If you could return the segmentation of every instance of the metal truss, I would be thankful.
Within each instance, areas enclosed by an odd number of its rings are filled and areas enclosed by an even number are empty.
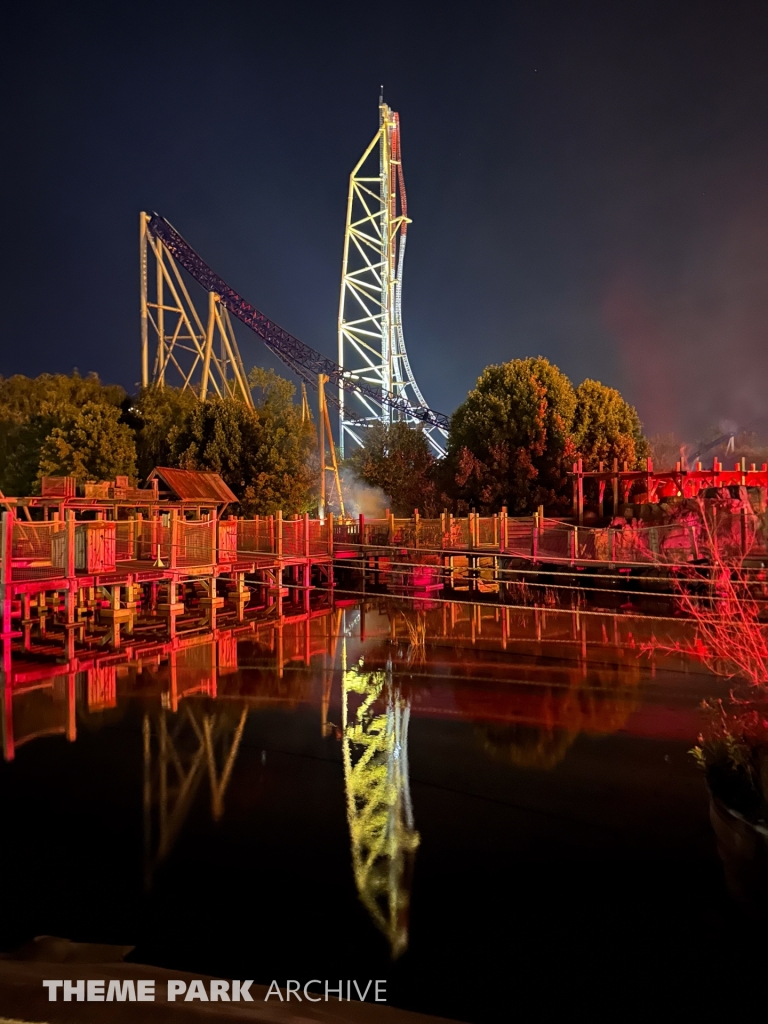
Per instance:
[[[344,637],[342,649],[342,723],[344,775],[354,877],[359,896],[375,924],[388,940],[393,958],[399,957],[408,947],[410,894],[415,852],[421,839],[415,828],[409,785],[407,743],[410,703],[402,697],[399,687],[393,680],[391,662],[384,671],[366,671],[363,662],[346,669],[346,641]]]
[[[320,373],[325,375],[332,387],[359,395],[372,402],[381,403],[398,415],[424,424],[426,428],[437,427],[447,430],[449,417],[424,406],[412,405],[407,398],[393,393],[382,395],[381,388],[346,373],[339,365],[308,346],[276,324],[245,300],[210,268],[168,221],[155,213],[141,221],[147,237],[163,245],[149,248],[171,255],[177,266],[183,269],[209,293],[214,293],[221,307],[256,333],[270,350],[275,354],[307,384],[316,389]],[[142,360],[149,380],[148,358],[149,344],[149,302],[145,302],[146,288],[142,294]],[[146,282],[146,246],[142,238],[142,283]],[[195,354],[200,355],[200,347],[191,341]],[[200,344],[203,332],[200,322],[197,339]],[[171,275],[164,269],[163,280],[168,280]],[[187,326],[188,334],[194,334],[192,327]],[[232,334],[232,350],[237,352]],[[187,321],[196,322],[193,317],[188,316]]]
[[[160,236],[148,230],[151,218],[143,212],[140,217],[141,324],[142,340],[142,386],[173,384],[184,389],[190,388],[203,400],[213,394],[223,397],[239,398],[252,408],[253,402],[227,308],[221,305],[219,293],[209,290],[207,316],[200,316],[191,298],[177,263]],[[150,336],[154,345],[154,361],[150,375]],[[150,275],[150,261],[154,261],[154,273]]]
[[[378,421],[386,425],[397,419],[413,424],[422,423],[434,452],[443,457],[448,423],[427,420],[421,411],[428,408],[409,364],[403,335],[401,300],[408,217],[401,153],[399,116],[381,100],[379,107],[380,127],[350,175],[338,324],[338,362],[344,374],[338,392],[341,455],[348,440],[359,446],[363,443],[365,427]],[[364,382],[369,388],[352,390],[353,397],[348,404],[346,381]],[[392,404],[389,398],[394,397],[405,405]]]

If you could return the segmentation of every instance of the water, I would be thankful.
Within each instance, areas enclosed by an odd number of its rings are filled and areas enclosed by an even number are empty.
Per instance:
[[[0,863],[4,879],[0,948],[11,949],[39,933],[136,946],[130,960],[233,979],[386,979],[390,1004],[466,1021],[498,1021],[525,1002],[595,1007],[615,990],[647,994],[707,985],[703,961],[750,963],[765,954],[760,932],[728,894],[709,818],[708,789],[688,752],[700,727],[699,701],[728,693],[724,682],[680,659],[657,663],[640,651],[649,623],[619,617],[512,611],[490,606],[432,606],[374,600],[262,627],[234,639],[229,633],[184,640],[180,650],[38,681],[13,691],[15,758],[0,768],[3,821]]]

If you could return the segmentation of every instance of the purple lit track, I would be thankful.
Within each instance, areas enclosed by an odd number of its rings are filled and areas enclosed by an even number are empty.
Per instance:
[[[406,400],[392,395],[382,396],[380,389],[361,381],[351,379],[338,364],[312,349],[273,322],[245,300],[220,278],[165,219],[153,212],[148,225],[149,232],[164,245],[182,267],[207,291],[216,293],[227,310],[258,335],[270,350],[312,387],[316,387],[318,373],[326,374],[331,383],[419,419],[427,425],[448,428],[449,421],[446,415],[424,407],[413,405]],[[333,400],[332,388],[328,398]]]

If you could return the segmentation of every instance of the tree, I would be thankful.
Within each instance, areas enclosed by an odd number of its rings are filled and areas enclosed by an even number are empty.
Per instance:
[[[608,387],[597,381],[585,379],[576,390],[576,407],[573,423],[573,442],[587,470],[597,470],[601,461],[610,467],[615,457],[621,466],[625,460],[630,469],[640,468],[640,461],[650,454],[650,446],[643,433],[642,426],[636,409],[627,402],[616,389]]]
[[[76,372],[72,376],[43,374],[36,378],[30,378],[19,375],[5,379],[0,378],[0,487],[7,494],[21,495],[34,493],[39,483],[41,450],[52,429],[72,422],[86,403],[91,402],[117,410],[118,417],[127,395],[120,386],[102,384],[97,375],[91,374],[84,378]]]
[[[38,475],[71,475],[83,480],[91,478],[98,480],[113,479],[117,474],[136,478],[136,449],[132,430],[127,424],[120,422],[120,409],[90,400],[67,419],[62,426],[54,427],[41,446]]]
[[[156,466],[174,466],[172,453],[177,435],[183,432],[198,405],[197,395],[190,389],[153,386],[142,390],[128,410],[128,418],[136,434],[138,468],[141,479],[146,479]]]
[[[435,462],[427,438],[420,427],[412,427],[404,422],[395,422],[388,426],[377,422],[366,430],[364,446],[352,454],[347,463],[366,484],[381,488],[389,498],[391,511],[397,516],[410,516],[417,507],[425,516],[437,515],[437,493],[434,478]]]
[[[655,471],[674,470],[677,462],[681,460],[681,454],[685,449],[683,442],[673,433],[652,436],[648,441]]]
[[[300,410],[292,401],[295,390],[293,385],[270,370],[254,368],[249,377],[250,387],[262,393],[253,410],[238,400],[218,397],[195,403],[186,419],[172,427],[168,434],[168,465],[218,472],[237,495],[245,515],[266,515],[281,510],[286,514],[307,512],[316,504],[317,474],[313,459],[315,444],[314,431],[310,421],[302,423]]]
[[[301,408],[294,403],[295,386],[271,370],[254,367],[249,375],[248,381],[250,388],[260,394],[255,406],[259,417],[258,446],[253,456],[255,473],[244,495],[243,507],[247,514],[267,514],[281,509],[286,512],[301,513],[310,511],[317,503],[319,468],[315,430],[310,420],[302,421]]]
[[[574,389],[566,376],[543,357],[530,357],[487,367],[470,393],[451,418],[446,465],[447,483],[456,497],[459,510],[474,507],[481,511],[496,511],[504,504],[512,514],[526,513],[539,504],[553,504],[559,500],[564,490],[568,465],[574,454],[571,431],[576,404]]]

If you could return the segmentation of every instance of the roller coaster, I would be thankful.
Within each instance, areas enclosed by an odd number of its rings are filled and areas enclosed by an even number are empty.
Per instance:
[[[401,300],[406,234],[408,221],[400,146],[399,117],[381,100],[379,129],[350,176],[338,327],[338,363],[331,360],[289,333],[245,300],[216,273],[169,222],[157,213],[140,215],[141,351],[142,387],[174,383],[193,390],[203,401],[210,395],[237,398],[252,406],[253,400],[232,324],[233,316],[255,333],[304,383],[316,388],[324,376],[331,386],[329,398],[339,409],[339,446],[343,455],[346,442],[362,446],[365,430],[373,424],[405,421],[423,428],[436,455],[443,455],[449,417],[428,407],[412,373],[403,338]],[[208,313],[198,311],[182,270],[208,293]],[[150,369],[150,340],[154,341],[154,361]],[[371,166],[378,156],[378,168]]]

